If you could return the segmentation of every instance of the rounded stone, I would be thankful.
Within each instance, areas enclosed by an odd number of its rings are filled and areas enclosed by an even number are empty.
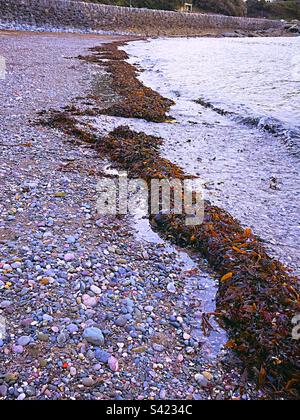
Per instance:
[[[64,260],[67,262],[71,262],[74,261],[76,257],[75,256],[73,253],[68,253],[64,256]]]
[[[84,378],[82,381],[82,384],[86,387],[93,387],[95,383],[93,379],[89,377],[88,378]]]
[[[83,334],[83,338],[89,343],[96,346],[102,346],[104,343],[104,337],[102,332],[99,328],[93,327],[89,327],[91,328],[86,328]]]
[[[18,341],[18,345],[24,347],[28,345],[28,343],[29,345],[31,341],[31,337],[27,336],[23,336],[19,338]]]
[[[209,382],[207,378],[201,374],[196,374],[195,377],[195,379],[200,386],[204,388],[208,386]]]
[[[95,357],[98,361],[103,363],[107,363],[111,355],[107,352],[101,349],[96,349],[95,353]]]
[[[127,323],[127,318],[124,316],[120,316],[120,317],[116,319],[115,324],[119,327],[124,327]]]
[[[13,352],[17,354],[22,354],[24,351],[24,347],[20,345],[14,345],[12,348]]]

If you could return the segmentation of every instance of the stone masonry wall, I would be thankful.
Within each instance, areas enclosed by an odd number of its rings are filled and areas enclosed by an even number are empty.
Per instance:
[[[207,29],[236,30],[264,30],[283,27],[282,22],[262,19],[238,18],[214,15],[194,14],[143,9],[127,8],[65,0],[0,0],[0,22],[59,28],[66,29],[73,28],[85,30],[125,33],[131,33],[143,35],[196,35]]]

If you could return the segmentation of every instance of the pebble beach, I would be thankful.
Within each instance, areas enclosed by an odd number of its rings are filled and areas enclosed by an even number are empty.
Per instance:
[[[62,108],[76,97],[83,96],[89,91],[96,69],[74,58],[90,48],[111,40],[108,36],[47,34],[0,32],[1,53],[6,59],[6,79],[0,81],[1,115],[0,139],[1,153],[0,280],[0,318],[5,321],[5,334],[0,341],[0,399],[52,399],[156,399],[246,399],[262,396],[248,380],[238,359],[224,350],[216,354],[205,342],[199,320],[203,312],[203,284],[216,282],[214,275],[203,261],[197,266],[175,248],[165,243],[148,243],[137,236],[130,216],[117,218],[100,217],[96,212],[97,180],[104,164],[94,150],[85,144],[78,144],[59,131],[38,125],[38,111],[51,108]]]
[[[134,41],[134,37],[88,34],[44,33],[4,31],[0,32],[0,54],[6,59],[6,76],[0,83],[0,144],[1,148],[0,189],[0,333],[0,400],[253,400],[270,398],[267,389],[260,389],[236,354],[231,351],[228,333],[212,318],[211,333],[207,335],[203,324],[206,314],[215,312],[219,277],[201,255],[178,248],[152,231],[149,222],[132,215],[112,217],[97,213],[97,182],[106,174],[111,163],[91,145],[65,132],[41,123],[41,112],[70,109],[74,103],[90,106],[87,99],[96,91],[105,106],[116,99],[116,94],[108,89],[106,68],[90,60],[77,59],[90,56],[91,49],[113,42]],[[124,120],[103,114],[96,122],[98,131],[107,131]],[[95,119],[83,115],[81,119],[87,127],[95,125]],[[128,120],[130,125],[137,127],[145,122]]]

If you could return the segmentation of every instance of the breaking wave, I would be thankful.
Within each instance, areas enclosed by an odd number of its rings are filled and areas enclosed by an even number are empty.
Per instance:
[[[205,108],[210,109],[220,115],[228,117],[237,123],[263,130],[282,140],[288,147],[293,155],[300,156],[300,126],[292,127],[285,123],[273,117],[255,115],[249,110],[243,110],[243,113],[239,113],[235,111],[231,111],[217,105],[215,105],[211,102],[201,98],[195,101],[195,102]]]

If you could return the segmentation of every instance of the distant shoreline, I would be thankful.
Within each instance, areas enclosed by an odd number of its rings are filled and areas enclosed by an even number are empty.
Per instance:
[[[136,37],[141,38],[198,38],[206,37],[217,38],[221,38],[228,37],[226,38],[267,37],[296,37],[296,34],[290,33],[285,30],[278,30],[274,29],[265,31],[247,31],[237,30],[235,31],[223,29],[204,29],[197,34],[187,35],[174,34],[154,35],[136,35],[132,33],[121,32],[98,31],[75,29],[77,28],[67,28],[69,29],[60,28],[40,27],[25,25],[15,25],[8,23],[4,24],[0,22],[0,33],[13,33],[55,35],[61,34],[65,36],[68,35],[106,37],[110,37],[113,39],[116,37],[126,37],[126,39],[131,38],[135,39]]]
[[[285,21],[240,17],[236,17],[213,14],[177,12],[139,8],[120,7],[108,5],[67,0],[56,1],[52,0],[0,0],[0,25],[20,29],[30,30],[31,27],[45,29],[50,32],[60,30],[67,32],[73,31],[78,32],[90,32],[102,34],[107,33],[111,34],[116,33],[123,35],[151,36],[187,36],[222,35],[222,33],[238,33],[242,36],[246,34],[261,35],[272,33],[275,37],[277,33],[285,33]]]

